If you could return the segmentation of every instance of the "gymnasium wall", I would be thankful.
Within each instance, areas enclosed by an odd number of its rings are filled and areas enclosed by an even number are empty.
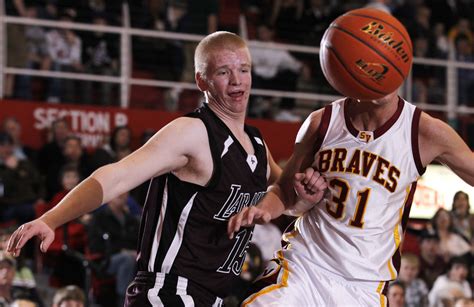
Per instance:
[[[48,141],[48,128],[55,119],[65,117],[68,121],[73,132],[81,137],[85,147],[91,150],[107,141],[107,137],[117,125],[127,125],[132,128],[134,148],[139,147],[142,133],[147,130],[158,130],[175,118],[181,115],[180,113],[172,113],[160,111],[141,109],[123,109],[115,107],[105,107],[85,106],[69,104],[54,104],[37,102],[0,100],[0,121],[9,116],[17,117],[22,126],[22,142],[34,148],[38,148]],[[299,123],[282,123],[266,120],[249,119],[248,123],[259,128],[274,157],[277,162],[288,159],[293,149],[293,143],[300,125]]]

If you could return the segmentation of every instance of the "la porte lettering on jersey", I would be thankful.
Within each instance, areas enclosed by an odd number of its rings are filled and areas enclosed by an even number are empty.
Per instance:
[[[266,191],[256,192],[251,197],[251,194],[246,192],[240,192],[242,185],[232,184],[230,188],[230,192],[228,197],[226,201],[219,211],[218,214],[214,215],[214,219],[223,221],[227,221],[234,213],[238,213],[245,207],[249,206],[254,205],[265,195]]]

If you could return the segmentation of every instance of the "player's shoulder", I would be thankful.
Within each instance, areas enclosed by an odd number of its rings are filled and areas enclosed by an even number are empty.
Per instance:
[[[184,117],[179,117],[173,120],[167,125],[165,126],[166,128],[179,130],[181,132],[192,132],[197,131],[197,132],[201,131],[201,132],[205,131],[205,125],[203,121],[199,118],[197,117],[192,117],[182,116]]]
[[[161,143],[160,141],[164,139],[168,140],[172,139],[177,142],[185,143],[190,144],[194,142],[199,142],[206,138],[207,138],[207,132],[204,123],[198,118],[184,117],[180,117],[173,120],[162,128],[152,137],[150,141],[153,142]]]
[[[452,128],[450,128],[448,124],[443,121],[428,114],[422,111],[420,115],[419,124],[419,135],[423,138],[433,141],[443,141],[443,139],[449,138],[449,134],[452,132]]]
[[[310,113],[306,119],[301,126],[298,133],[296,140],[297,143],[301,141],[304,138],[313,139],[317,133],[321,124],[323,120],[324,114],[326,112],[330,112],[328,108],[323,107]]]

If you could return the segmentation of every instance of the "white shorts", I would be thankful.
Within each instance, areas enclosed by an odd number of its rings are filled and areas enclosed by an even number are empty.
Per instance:
[[[364,281],[350,281],[307,262],[303,260],[290,250],[277,251],[277,259],[272,260],[260,277],[256,280],[255,284],[257,291],[242,302],[242,307],[269,306],[358,306],[387,306],[387,298],[385,294],[388,282]]]

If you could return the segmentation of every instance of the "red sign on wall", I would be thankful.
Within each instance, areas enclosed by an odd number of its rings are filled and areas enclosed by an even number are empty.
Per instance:
[[[149,130],[156,131],[180,115],[180,113],[172,113],[152,110],[134,109],[124,109],[112,107],[101,107],[27,102],[21,101],[10,101],[2,100],[0,104],[0,120],[10,116],[16,117],[22,125],[22,142],[34,148],[38,148],[48,141],[48,129],[54,120],[63,117],[67,119],[73,132],[81,137],[84,145],[91,149],[102,145],[116,126],[128,125],[132,129],[133,139],[133,145],[139,146],[141,137],[144,131]],[[249,124],[259,128],[274,157],[275,161],[286,160],[291,155],[295,138],[300,124],[288,123],[281,123],[264,120],[248,120]]]

